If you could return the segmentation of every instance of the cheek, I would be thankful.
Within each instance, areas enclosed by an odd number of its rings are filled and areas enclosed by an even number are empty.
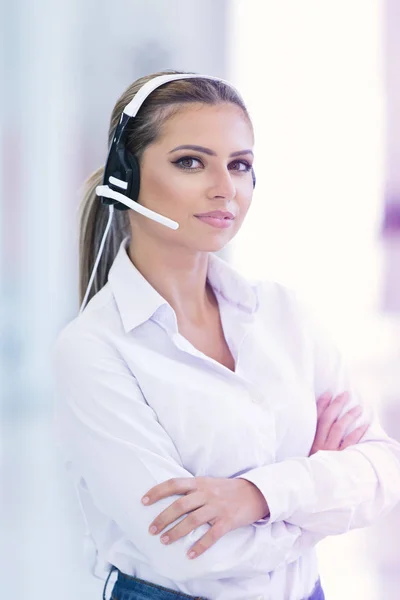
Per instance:
[[[251,189],[244,192],[237,197],[237,200],[239,205],[241,220],[242,218],[243,220],[247,213],[250,208],[252,201],[253,192],[253,188],[251,186]]]
[[[141,187],[141,196],[145,206],[156,206],[160,203],[184,207],[190,204],[190,199],[198,197],[198,192],[193,180],[191,182],[189,178],[180,177],[173,172],[169,171],[166,173],[159,172],[144,178]]]

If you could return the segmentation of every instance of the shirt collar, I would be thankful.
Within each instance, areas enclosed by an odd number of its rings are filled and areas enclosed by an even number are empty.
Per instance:
[[[133,264],[128,255],[127,248],[129,241],[129,237],[125,237],[121,243],[120,247],[109,273],[108,280],[122,319],[125,331],[129,331],[150,319],[161,306],[168,305],[167,301],[157,292]],[[214,254],[210,253],[209,260],[209,265],[207,277],[213,289],[229,302],[248,313],[254,312],[258,306],[258,299],[255,285],[251,283],[224,260]]]

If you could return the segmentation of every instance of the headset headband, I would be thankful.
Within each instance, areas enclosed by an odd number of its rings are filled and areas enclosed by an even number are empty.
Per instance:
[[[200,78],[210,80],[218,81],[227,85],[235,91],[242,100],[241,96],[238,90],[228,81],[213,76],[198,74],[169,74],[158,76],[145,83],[136,94],[129,104],[124,108],[123,113],[131,117],[135,117],[140,107],[144,101],[155,89],[164,84],[170,81],[193,78]],[[122,121],[122,114],[121,119]]]

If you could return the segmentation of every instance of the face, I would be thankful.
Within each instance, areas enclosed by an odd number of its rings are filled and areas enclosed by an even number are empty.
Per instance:
[[[253,158],[252,150],[254,143],[252,128],[242,110],[234,104],[207,105],[190,104],[164,122],[160,137],[143,152],[140,168],[141,177],[139,203],[179,223],[178,230],[172,230],[130,210],[133,239],[142,232],[159,240],[195,251],[218,251],[232,239],[239,229],[250,206],[253,190],[251,170]],[[201,216],[216,211],[227,214],[220,216]]]

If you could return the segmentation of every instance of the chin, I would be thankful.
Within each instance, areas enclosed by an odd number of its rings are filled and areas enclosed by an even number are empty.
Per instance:
[[[231,236],[229,239],[224,238],[226,239],[219,238],[221,239],[208,240],[204,240],[204,243],[198,244],[198,249],[205,252],[216,252],[220,251],[225,248],[230,241],[231,241]]]

